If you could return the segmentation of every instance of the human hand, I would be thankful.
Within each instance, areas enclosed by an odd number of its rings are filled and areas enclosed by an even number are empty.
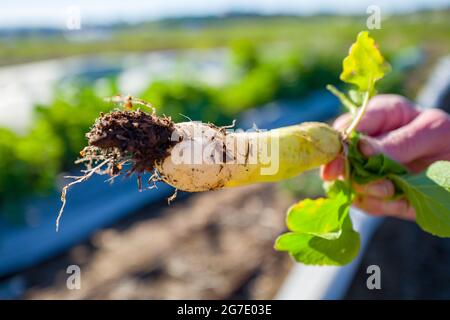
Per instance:
[[[425,111],[418,111],[410,101],[399,95],[378,95],[370,100],[367,111],[357,126],[357,130],[365,135],[360,140],[359,148],[362,154],[368,157],[379,153],[383,153],[406,166],[410,171],[416,173],[426,169],[429,165],[438,160],[450,160],[450,116],[439,109],[429,109]],[[357,194],[354,205],[373,215],[386,215],[411,220],[415,220],[415,212],[413,207],[404,199],[391,200],[396,188],[390,180],[385,179],[362,185],[354,185]],[[342,178],[344,171],[344,162],[342,157],[339,157],[322,167],[321,172],[322,179],[327,181]],[[342,131],[348,127],[352,119],[350,114],[345,114],[336,119],[334,124],[335,128]]]

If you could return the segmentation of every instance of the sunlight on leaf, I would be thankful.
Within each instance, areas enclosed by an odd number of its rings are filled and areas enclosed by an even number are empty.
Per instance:
[[[363,31],[358,34],[356,42],[351,47],[348,55],[343,62],[343,70],[340,76],[342,81],[356,85],[360,91],[366,91],[372,94],[375,92],[374,86],[376,81],[382,78],[386,73],[390,71],[390,66],[381,54],[374,40],[369,35],[368,31]]]

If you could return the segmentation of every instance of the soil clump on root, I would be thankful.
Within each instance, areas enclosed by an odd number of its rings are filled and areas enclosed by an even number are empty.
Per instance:
[[[161,180],[155,169],[155,163],[162,161],[168,156],[171,149],[178,141],[172,141],[172,134],[175,129],[174,124],[169,117],[159,117],[154,113],[150,114],[139,110],[120,110],[105,114],[101,113],[87,136],[89,145],[80,152],[81,158],[75,163],[84,163],[86,167],[82,176],[68,177],[75,180],[63,187],[61,197],[62,205],[56,220],[56,230],[58,231],[60,220],[66,204],[66,195],[69,188],[76,184],[84,182],[94,174],[107,174],[111,176],[110,181],[124,172],[128,176],[135,172],[138,174],[138,181],[139,189],[142,190],[142,181],[141,174],[145,172],[153,173],[148,183]]]
[[[154,163],[164,160],[169,154],[171,147],[178,142],[171,139],[174,128],[174,124],[169,117],[161,117],[141,111],[121,110],[101,115],[96,121],[91,130],[87,135],[89,146],[83,150],[84,156],[84,160],[98,160],[100,154],[102,159],[109,160],[111,170],[110,175],[115,175],[119,173],[124,162],[130,162],[132,166],[128,173],[136,172],[138,173],[154,171]]]

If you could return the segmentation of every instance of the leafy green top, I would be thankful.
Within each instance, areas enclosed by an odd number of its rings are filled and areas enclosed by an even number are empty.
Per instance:
[[[276,241],[275,246],[277,250],[289,252],[296,261],[314,265],[343,265],[349,263],[357,256],[360,245],[360,236],[353,229],[349,211],[355,192],[352,186],[352,181],[362,184],[385,178],[392,180],[398,190],[397,196],[406,197],[415,209],[419,226],[424,230],[438,236],[450,237],[450,162],[444,161],[436,162],[420,175],[410,175],[405,167],[383,154],[365,158],[358,149],[360,135],[354,130],[365,111],[369,100],[376,92],[375,85],[390,69],[389,64],[385,61],[373,39],[365,31],[360,33],[343,62],[343,70],[340,77],[343,81],[356,86],[355,90],[350,90],[348,95],[331,86],[326,86],[334,95],[338,97],[345,108],[354,115],[354,120],[344,134],[345,141],[347,176],[344,181],[338,180],[328,186],[327,198],[305,199],[292,206],[288,211],[286,221],[289,232],[281,235]]]

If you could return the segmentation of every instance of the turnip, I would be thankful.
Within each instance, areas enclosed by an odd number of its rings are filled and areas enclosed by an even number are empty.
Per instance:
[[[324,123],[310,122],[267,131],[239,132],[230,132],[226,128],[194,121],[174,123],[168,117],[159,117],[154,113],[150,114],[142,111],[123,110],[102,115],[88,134],[89,146],[84,152],[86,161],[107,159],[111,175],[119,174],[125,163],[129,164],[128,174],[134,172],[141,174],[148,171],[154,173],[153,177],[162,180],[180,190],[192,192],[205,191],[254,183],[279,181],[299,174],[304,171],[324,164],[336,157],[341,149],[339,133]]]
[[[62,198],[64,208],[66,191],[70,186],[88,179],[93,173],[108,174],[113,178],[123,173],[130,175],[135,172],[138,176],[139,189],[142,189],[141,175],[145,173],[152,173],[148,183],[163,181],[179,190],[191,192],[198,192],[262,182],[276,182],[295,176],[306,170],[317,167],[330,161],[338,155],[341,149],[340,134],[325,123],[311,122],[265,131],[258,130],[230,132],[231,127],[219,127],[212,124],[192,121],[179,123],[174,123],[170,118],[157,116],[153,107],[144,101],[130,97],[117,97],[112,100],[123,102],[126,108],[106,114],[101,114],[87,135],[89,145],[81,152],[82,158],[76,161],[85,163],[88,169],[84,176],[76,177],[75,181],[64,187]],[[151,113],[129,108],[132,104],[144,104],[153,109]]]

